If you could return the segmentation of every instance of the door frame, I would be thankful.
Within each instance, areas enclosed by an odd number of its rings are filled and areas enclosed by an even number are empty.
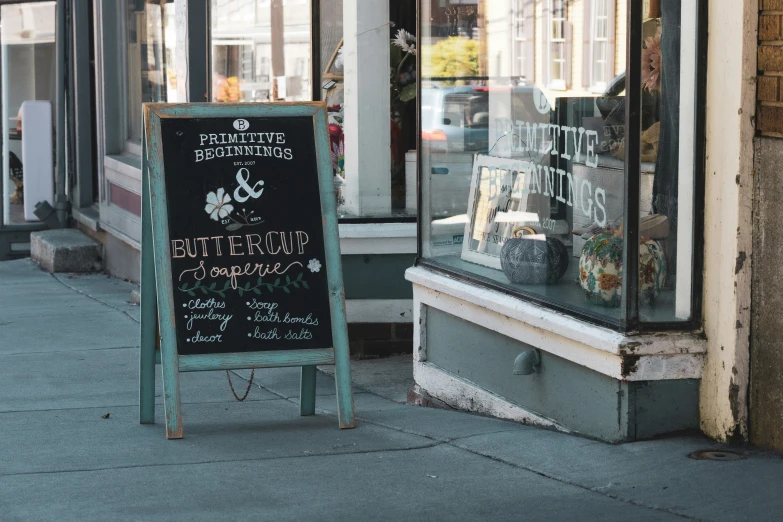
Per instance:
[[[56,89],[66,89],[66,97],[60,97],[57,91],[53,101],[57,122],[65,121],[65,112],[68,112],[68,126],[58,125],[65,138],[58,143],[55,136],[55,150],[57,159],[66,157],[65,151],[57,150],[58,146],[67,149],[67,160],[64,165],[55,165],[55,172],[60,168],[65,170],[65,183],[69,183],[68,192],[76,210],[88,213],[94,205],[92,197],[94,183],[92,174],[95,167],[93,151],[94,133],[92,126],[93,109],[95,98],[92,88],[93,76],[90,69],[90,48],[92,35],[89,14],[90,0],[56,0],[55,45],[57,49],[55,55],[57,76],[65,75],[64,83],[57,85]],[[48,229],[48,224],[41,222],[5,224],[0,218],[0,261],[30,255],[30,233]],[[35,4],[53,0],[0,0],[0,6],[18,4]],[[56,187],[58,190],[54,200],[66,198],[64,187]],[[5,198],[0,196],[0,217],[4,214]],[[0,180],[0,187],[4,187],[8,180]],[[56,176],[54,172],[52,182],[56,184]],[[56,201],[51,201],[52,208],[56,206]],[[66,28],[61,33],[59,27]],[[65,203],[70,210],[70,202]],[[58,103],[62,98],[63,104]]]

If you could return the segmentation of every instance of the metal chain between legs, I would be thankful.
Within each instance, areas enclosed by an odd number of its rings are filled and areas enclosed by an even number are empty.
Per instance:
[[[230,376],[230,371],[226,370],[227,379],[232,393],[237,401],[241,402],[246,399],[252,386],[253,382],[255,369],[252,369],[250,378],[248,386],[244,394],[241,398],[238,395],[235,390]]]

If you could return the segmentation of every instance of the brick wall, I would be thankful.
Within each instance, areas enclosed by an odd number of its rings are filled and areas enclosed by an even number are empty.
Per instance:
[[[760,13],[759,24],[758,70],[757,97],[758,102],[756,124],[756,130],[762,135],[783,138],[783,0],[759,0]]]
[[[349,323],[348,327],[350,354],[352,358],[363,359],[382,357],[387,357],[392,355],[413,354],[413,325],[409,323]]]

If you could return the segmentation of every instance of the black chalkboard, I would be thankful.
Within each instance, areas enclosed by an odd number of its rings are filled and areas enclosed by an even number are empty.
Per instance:
[[[312,117],[266,118],[225,118],[167,118],[161,120],[161,138],[164,164],[175,327],[179,355],[327,348],[333,345],[315,138]]]

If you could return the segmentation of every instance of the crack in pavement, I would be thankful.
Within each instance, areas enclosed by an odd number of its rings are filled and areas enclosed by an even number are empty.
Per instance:
[[[57,281],[67,288],[73,291],[97,302],[102,305],[119,312],[125,315],[137,324],[141,322],[126,311],[118,307],[108,303],[100,299],[74,287],[68,284],[59,277],[54,273],[49,274]]]
[[[545,478],[590,492],[639,507],[675,516],[689,520],[704,520],[697,517],[681,513],[672,509],[659,507],[618,495],[599,491],[594,487],[587,486],[564,478],[559,477],[531,467],[522,465],[491,455],[478,451],[448,443],[448,445],[475,455],[479,456],[519,469],[525,470]]]
[[[442,442],[423,445],[400,448],[338,452],[306,452],[300,455],[292,455],[268,457],[225,459],[218,459],[206,461],[133,465],[113,466],[64,470],[37,471],[13,473],[0,473],[0,479],[12,477],[74,473],[84,473],[130,469],[175,467],[180,466],[192,466],[216,464],[242,462],[258,462],[315,457],[336,457],[348,455],[357,455],[381,453],[394,453],[429,449],[442,445]]]
[[[138,350],[140,346],[126,346],[86,348],[76,349],[57,350],[39,351],[9,352],[0,352],[0,356],[15,356],[28,355],[55,354],[68,353],[75,354],[87,352],[92,352],[108,350],[114,350],[131,349]]]
[[[125,408],[138,408],[139,404],[123,404],[125,405],[97,406],[81,406],[57,408],[34,409],[20,410],[0,410],[0,415],[4,414],[21,413],[21,414],[28,413],[54,412],[63,411],[98,410]],[[225,399],[227,400],[207,401],[182,401],[182,405],[199,405],[203,404],[207,405],[222,404],[233,404],[237,401]],[[244,402],[258,403],[280,401],[280,398],[248,399]],[[156,401],[156,406],[164,407],[162,401]],[[156,395],[156,399],[160,397]]]

